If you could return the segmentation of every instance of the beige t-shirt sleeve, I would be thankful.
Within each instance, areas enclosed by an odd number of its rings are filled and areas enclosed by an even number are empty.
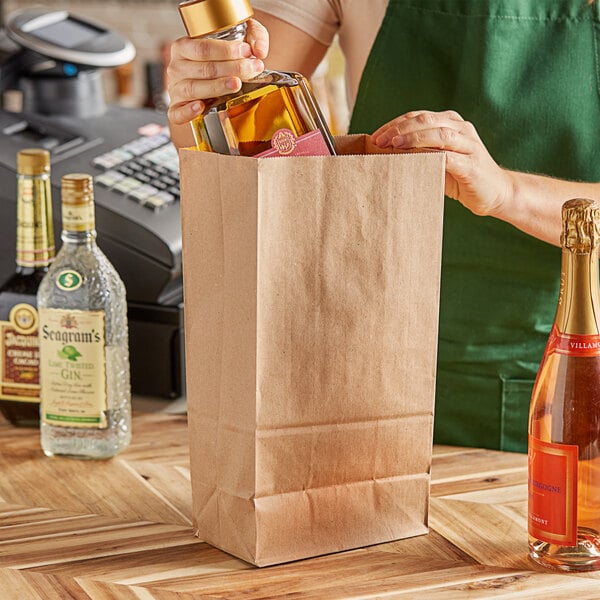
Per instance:
[[[346,60],[346,76],[347,98],[350,110],[353,107],[361,76],[374,41],[383,20],[389,0],[345,0],[252,0],[252,6],[294,25],[325,45],[330,45],[337,33],[340,47]]]
[[[252,0],[253,8],[259,9],[294,25],[323,44],[330,45],[342,21],[342,9],[340,1],[332,0],[301,0],[301,2],[292,2],[285,0]]]

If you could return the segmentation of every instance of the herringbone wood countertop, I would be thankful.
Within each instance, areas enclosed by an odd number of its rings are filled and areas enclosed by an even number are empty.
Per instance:
[[[600,574],[571,575],[545,572],[531,564],[526,557],[527,463],[525,455],[461,448],[435,447],[434,452],[429,534],[392,543],[260,569],[214,549],[192,535],[186,416],[158,413],[135,414],[133,442],[129,449],[110,461],[99,462],[44,458],[39,447],[38,430],[16,429],[0,421],[0,600],[114,599],[145,600],[296,598],[318,599],[341,598],[416,598],[427,600],[504,598],[517,599],[600,599]]]

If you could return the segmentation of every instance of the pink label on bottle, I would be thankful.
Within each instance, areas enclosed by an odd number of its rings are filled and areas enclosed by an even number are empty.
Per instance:
[[[319,130],[315,130],[301,136],[296,137],[292,131],[288,129],[279,129],[273,135],[271,139],[271,148],[254,156],[258,157],[291,156],[306,156],[327,155],[331,154],[325,142],[323,135]]]
[[[584,335],[564,334],[560,332],[556,326],[553,326],[548,340],[545,354],[548,355],[554,352],[571,356],[582,356],[587,357],[600,355],[600,335]]]
[[[575,546],[577,542],[577,484],[578,446],[544,442],[530,435],[528,441],[528,528],[530,535],[545,542],[566,546]]]

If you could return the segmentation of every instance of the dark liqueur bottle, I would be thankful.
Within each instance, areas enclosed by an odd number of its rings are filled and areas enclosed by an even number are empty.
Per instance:
[[[14,273],[0,287],[0,411],[12,425],[34,427],[39,425],[39,409],[40,395],[37,293],[39,285],[55,255],[50,176],[50,156],[47,150],[34,148],[20,150],[17,155],[16,267]]]

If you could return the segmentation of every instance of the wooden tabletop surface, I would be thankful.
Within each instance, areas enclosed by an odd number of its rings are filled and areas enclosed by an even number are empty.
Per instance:
[[[191,501],[186,416],[160,413],[139,413],[135,416],[133,442],[129,449],[112,460],[99,462],[43,457],[39,445],[38,430],[16,429],[0,421],[0,600],[114,599],[157,600],[292,598],[323,599],[417,598],[421,600],[505,598],[510,599],[600,599],[600,573],[572,575],[544,571],[528,561],[526,529],[527,491],[526,455],[465,448],[436,447],[434,451],[429,534],[396,542],[260,569],[208,546],[192,534]]]

